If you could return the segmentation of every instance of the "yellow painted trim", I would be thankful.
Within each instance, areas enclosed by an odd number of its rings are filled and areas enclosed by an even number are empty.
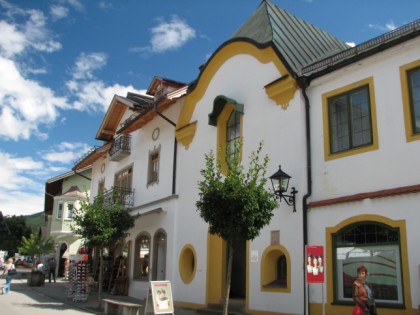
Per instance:
[[[181,142],[186,149],[188,149],[191,143],[196,131],[197,126],[197,122],[193,122],[193,123],[188,124],[179,129],[178,128],[175,132],[176,139]]]
[[[225,283],[224,278],[225,273],[226,275],[226,270],[224,262],[226,261],[226,246],[224,241],[219,237],[215,235],[208,233],[207,248],[207,272],[206,279],[207,277],[206,292],[206,304],[219,304],[222,302]]]
[[[197,255],[195,249],[191,244],[186,244],[182,249],[180,253],[179,260],[179,273],[182,280],[185,284],[191,283],[195,276],[197,268]],[[191,270],[191,259],[192,257],[193,263],[193,269]]]
[[[400,77],[401,83],[402,99],[404,118],[406,134],[406,141],[408,142],[413,141],[420,140],[420,134],[415,134],[413,129],[412,122],[412,116],[410,102],[409,87],[407,73],[410,70],[415,68],[420,67],[420,60],[418,60],[405,65],[400,67]]]
[[[296,80],[289,76],[287,78],[274,83],[266,87],[266,92],[268,96],[276,102],[276,104],[280,105],[283,110],[287,109],[291,100],[292,100],[297,89],[297,84]]]
[[[281,245],[277,244],[269,246],[265,249],[262,255],[261,262],[260,278],[261,284],[260,282],[262,292],[273,292],[290,293],[292,284],[291,280],[292,268],[291,261],[289,253],[285,247]],[[271,253],[279,251],[286,256],[287,270],[287,284],[285,288],[265,288],[264,286],[270,279],[274,279],[277,277],[273,274],[277,271],[272,268],[273,263],[272,259],[275,257],[269,257]],[[274,266],[278,266],[276,262],[274,262]]]
[[[334,298],[333,285],[333,266],[332,235],[338,232],[345,227],[356,223],[360,223],[368,221],[382,223],[394,228],[399,228],[400,233],[401,264],[403,279],[403,286],[405,309],[382,308],[378,309],[378,314],[403,314],[407,315],[415,314],[413,309],[412,309],[410,277],[408,256],[407,237],[407,233],[405,220],[392,220],[386,217],[377,215],[359,215],[346,219],[335,226],[326,228],[326,258],[327,266],[331,266],[326,270],[327,278],[327,301],[325,306],[326,314],[350,314],[353,306],[333,305]]]
[[[217,72],[224,63],[234,56],[242,54],[249,55],[254,57],[263,64],[271,62],[275,65],[281,75],[284,75],[288,73],[286,68],[280,60],[275,52],[270,46],[263,49],[258,48],[252,44],[247,42],[233,42],[223,47],[215,54],[211,58],[201,74],[194,90],[186,96],[177,124],[176,131],[180,130],[189,124],[196,106],[198,102],[202,99],[211,81]],[[177,140],[184,144],[190,142],[182,140],[183,134],[176,133]]]
[[[361,80],[335,90],[329,92],[322,95],[323,111],[323,120],[324,142],[324,152],[325,160],[327,161],[363,153],[379,149],[376,108],[374,85],[373,77],[368,77],[368,78]],[[331,153],[330,142],[330,134],[328,108],[328,98],[347,92],[365,85],[369,86],[370,105],[372,125],[372,138],[373,144],[359,148],[347,150],[342,152],[336,153]]]

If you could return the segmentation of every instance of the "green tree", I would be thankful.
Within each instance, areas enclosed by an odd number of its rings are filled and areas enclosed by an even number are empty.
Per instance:
[[[94,202],[91,204],[86,201],[81,201],[81,205],[80,209],[74,209],[74,223],[72,227],[73,232],[82,236],[88,246],[95,247],[99,249],[100,262],[99,266],[100,270],[98,282],[98,303],[100,307],[101,300],[103,276],[103,249],[110,246],[123,239],[128,235],[127,231],[134,226],[135,217],[131,216],[129,212],[121,205],[118,191],[114,189],[112,193],[112,198],[106,198],[101,194],[96,197]]]
[[[273,210],[279,205],[273,193],[266,190],[265,185],[267,181],[266,170],[269,159],[266,154],[261,165],[259,161],[263,146],[261,142],[257,150],[251,153],[249,167],[247,173],[241,164],[240,155],[241,143],[236,143],[235,148],[236,154],[226,154],[227,175],[223,177],[222,170],[222,162],[219,157],[217,160],[212,152],[205,155],[205,169],[200,170],[204,179],[199,182],[199,201],[196,202],[197,210],[205,222],[209,223],[209,232],[218,236],[226,241],[228,252],[226,283],[224,298],[223,314],[227,315],[229,299],[233,251],[233,241],[238,240],[252,240],[259,235],[260,230],[269,223],[273,215]]]
[[[32,233],[29,238],[23,236],[21,242],[21,246],[19,249],[20,254],[32,256],[33,257],[34,267],[36,266],[36,258],[40,258],[43,255],[53,253],[55,249],[55,245],[54,240],[50,237],[43,240],[39,235]]]
[[[12,216],[1,216],[2,218],[0,225],[0,250],[4,250],[8,252],[8,257],[13,257],[15,253],[19,253],[19,248],[21,245],[22,236],[29,237],[31,233],[31,228],[27,227],[25,218],[22,216],[18,216],[14,215]]]

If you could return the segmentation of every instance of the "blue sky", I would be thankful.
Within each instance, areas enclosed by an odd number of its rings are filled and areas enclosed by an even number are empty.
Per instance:
[[[197,78],[199,66],[205,62],[217,48],[233,34],[257,8],[261,0],[36,0],[0,0],[0,210],[6,215],[26,215],[43,211],[45,180],[71,170],[75,162],[90,148],[101,143],[95,140],[95,136],[107,108],[114,94],[125,96],[127,91],[144,93],[155,75],[187,83]],[[420,0],[270,0],[276,5],[334,35],[345,42],[359,44],[419,18]]]

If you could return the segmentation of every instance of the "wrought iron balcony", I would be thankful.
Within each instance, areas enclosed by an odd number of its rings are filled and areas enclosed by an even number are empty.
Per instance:
[[[130,155],[131,151],[131,136],[129,135],[119,135],[114,141],[109,151],[110,159],[112,161],[118,161],[122,160],[126,156]]]
[[[94,198],[94,203],[98,202],[102,202],[105,205],[109,205],[117,203],[125,207],[126,208],[132,208],[134,204],[134,189],[130,189],[122,187],[112,187],[111,189],[103,191],[102,193]]]

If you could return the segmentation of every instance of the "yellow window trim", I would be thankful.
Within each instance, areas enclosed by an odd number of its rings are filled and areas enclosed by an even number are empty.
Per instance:
[[[323,113],[323,120],[324,142],[324,152],[325,160],[327,161],[346,157],[371,151],[377,150],[379,146],[378,141],[377,118],[376,113],[375,92],[374,91],[374,84],[373,77],[368,77],[368,78],[358,81],[335,90],[329,92],[322,95]],[[359,148],[352,149],[337,153],[331,153],[330,142],[330,130],[329,126],[328,103],[328,99],[332,97],[358,88],[367,84],[369,88],[370,104],[371,115],[372,125],[372,136],[373,144]]]
[[[202,99],[211,81],[217,72],[223,65],[227,61],[231,58],[237,55],[244,54],[249,55],[254,57],[263,64],[271,62],[275,65],[281,75],[288,74],[287,70],[275,52],[271,47],[268,47],[261,49],[250,43],[246,42],[233,42],[223,47],[213,55],[200,75],[198,79],[197,85],[193,91],[186,96],[176,127],[176,137],[187,149],[190,144],[195,134],[195,128],[190,128],[191,133],[181,133],[180,130],[189,125],[197,103]]]
[[[182,249],[179,258],[179,274],[181,278],[182,281],[186,284],[188,284],[192,282],[195,277],[196,272],[197,268],[197,254],[193,245],[189,244],[186,244]],[[190,263],[193,262],[193,264]]]
[[[269,246],[265,249],[262,255],[261,262],[261,274],[260,278],[261,284],[261,292],[274,292],[291,293],[291,273],[292,275],[290,255],[284,246],[278,244]],[[276,252],[280,251],[284,255],[286,259],[287,269],[287,282],[286,287],[282,288],[269,288],[263,286],[271,279],[275,279],[275,270],[269,267],[273,264],[269,256],[271,252]]]
[[[420,67],[420,60],[418,60],[405,65],[400,67],[400,76],[401,84],[402,98],[404,117],[405,126],[406,134],[406,141],[408,142],[413,141],[420,140],[420,134],[415,134],[413,129],[412,122],[412,114],[411,110],[410,101],[409,88],[407,72],[412,69]]]
[[[410,277],[408,258],[407,237],[406,223],[405,220],[392,220],[386,217],[377,215],[359,215],[346,219],[335,226],[326,228],[326,260],[327,266],[333,266],[332,234],[335,234],[347,226],[358,223],[369,221],[385,224],[393,228],[399,228],[400,232],[401,265],[405,308],[408,310],[412,309]],[[352,308],[333,304],[334,299],[333,268],[326,268],[327,297],[326,310],[326,314],[339,314],[342,309],[344,308],[348,310]]]

